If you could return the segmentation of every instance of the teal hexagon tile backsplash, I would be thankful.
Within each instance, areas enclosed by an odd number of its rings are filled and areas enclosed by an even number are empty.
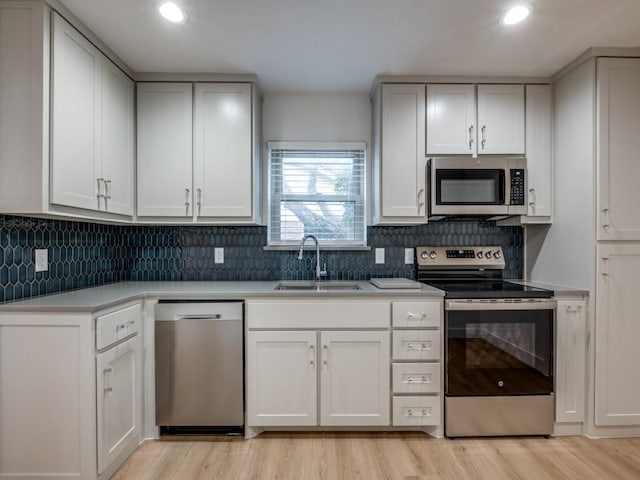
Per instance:
[[[303,260],[298,260],[296,251],[263,251],[267,236],[266,226],[155,226],[109,225],[0,215],[0,302],[121,281],[237,280],[289,280],[314,278],[316,262],[314,250],[305,250]],[[335,251],[321,250],[321,263],[326,264],[328,280],[366,280],[373,277],[416,277],[415,265],[404,264],[404,249],[419,246],[440,246],[501,245],[506,259],[505,277],[521,278],[523,270],[523,236],[521,227],[502,227],[487,221],[434,222],[428,225],[395,227],[368,227],[367,236],[371,251]],[[49,272],[35,272],[34,254],[36,248],[47,248],[49,253]],[[374,248],[385,248],[385,264],[375,264]],[[224,247],[224,263],[216,265],[214,258],[215,247]]]

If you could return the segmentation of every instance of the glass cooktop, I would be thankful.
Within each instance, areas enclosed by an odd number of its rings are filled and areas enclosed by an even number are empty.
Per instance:
[[[421,282],[445,291],[446,298],[455,299],[513,298],[551,298],[554,292],[536,287],[527,286],[501,280],[483,280],[479,279],[467,280],[462,279],[428,280],[421,280]]]

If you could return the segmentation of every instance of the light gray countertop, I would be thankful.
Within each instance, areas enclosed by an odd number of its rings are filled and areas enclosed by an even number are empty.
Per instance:
[[[0,311],[63,311],[92,312],[129,301],[145,298],[182,299],[239,300],[259,297],[320,298],[408,297],[440,298],[444,296],[444,292],[428,285],[422,285],[420,289],[380,289],[374,286],[368,281],[348,282],[357,284],[361,289],[354,290],[320,291],[290,290],[274,290],[279,281],[159,281],[157,282],[123,282],[25,299],[0,305]],[[588,295],[589,291],[544,283],[519,280],[507,280],[515,283],[552,290],[556,296]]]
[[[321,291],[275,290],[279,282],[275,281],[175,281],[171,282],[159,281],[157,282],[123,282],[25,299],[0,305],[0,312],[13,311],[65,311],[92,312],[129,301],[145,298],[184,299],[239,300],[258,297],[319,298],[411,297],[438,298],[443,296],[445,292],[424,284],[418,289],[380,289],[372,285],[368,281],[348,282],[357,284],[361,289],[355,290]]]

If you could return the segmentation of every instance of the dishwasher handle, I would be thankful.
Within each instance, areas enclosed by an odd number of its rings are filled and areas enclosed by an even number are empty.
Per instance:
[[[223,315],[217,314],[192,314],[190,315],[176,315],[176,320],[210,320],[221,319]]]

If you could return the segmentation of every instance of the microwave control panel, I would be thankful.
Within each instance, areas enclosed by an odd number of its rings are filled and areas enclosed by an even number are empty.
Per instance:
[[[525,187],[524,183],[525,179],[525,173],[524,169],[510,169],[510,205],[525,205]]]

